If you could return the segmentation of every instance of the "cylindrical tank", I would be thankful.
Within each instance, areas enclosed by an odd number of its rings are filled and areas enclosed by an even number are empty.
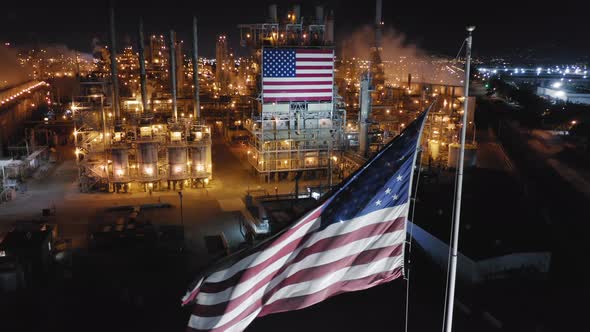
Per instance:
[[[464,164],[464,168],[476,167],[477,157],[477,145],[467,144],[465,145]],[[449,144],[449,155],[447,164],[449,168],[457,168],[459,160],[460,144],[456,143]]]
[[[192,178],[207,178],[207,167],[206,150],[205,152],[206,147],[202,146],[198,147],[191,147],[190,151]]]
[[[157,145],[154,143],[138,143],[137,147],[137,156],[138,172],[140,180],[152,180],[158,178],[158,158]]]
[[[428,143],[428,149],[430,153],[430,157],[434,160],[437,160],[440,152],[440,142],[436,140],[429,140]]]
[[[127,147],[122,147],[120,148],[114,148],[111,150],[112,170],[113,174],[112,175],[113,182],[129,182],[129,173],[128,152]]]
[[[172,146],[168,148],[168,157],[169,171],[168,178],[171,180],[175,180],[188,178],[187,163],[187,151],[186,147],[178,146],[179,147]]]

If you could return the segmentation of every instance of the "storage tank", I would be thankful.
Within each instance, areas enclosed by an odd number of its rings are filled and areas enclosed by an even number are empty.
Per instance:
[[[195,125],[190,128],[190,145],[189,149],[190,155],[190,171],[192,179],[211,179],[212,172],[211,155],[211,143],[210,130],[209,126]]]
[[[158,158],[157,143],[147,142],[145,143],[137,143],[137,155],[138,177],[140,181],[153,181],[158,180]]]
[[[477,146],[470,144],[466,144],[465,148],[464,159],[464,168],[476,167],[477,158],[476,153],[477,155]],[[460,144],[456,143],[449,144],[449,155],[447,164],[449,168],[458,168],[458,163],[460,148]]]
[[[187,162],[188,162],[187,155],[187,148],[184,146],[168,146],[168,159],[169,167],[168,180],[180,180],[187,179],[188,175]]]
[[[129,175],[128,150],[127,146],[122,146],[120,147],[113,147],[111,151],[112,169],[112,182],[119,183],[130,182]]]
[[[191,166],[191,172],[192,178],[198,179],[203,178],[208,178],[207,171],[206,146],[194,146],[190,148]]]

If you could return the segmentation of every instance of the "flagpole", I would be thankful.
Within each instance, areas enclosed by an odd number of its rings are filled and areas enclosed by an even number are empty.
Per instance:
[[[460,226],[461,201],[464,163],[464,157],[466,133],[468,109],[469,84],[472,38],[472,32],[476,26],[467,26],[468,35],[466,41],[466,60],[464,94],[463,110],[459,159],[457,174],[457,182],[455,200],[452,243],[452,250],[449,275],[448,302],[446,308],[446,323],[445,332],[452,332],[454,302],[455,294],[456,274],[458,250],[458,241]]]

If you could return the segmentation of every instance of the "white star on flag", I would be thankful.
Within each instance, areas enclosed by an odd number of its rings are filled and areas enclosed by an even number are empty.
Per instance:
[[[397,200],[398,198],[398,197],[395,193],[393,196],[393,200]]]
[[[397,180],[397,181],[401,181],[402,180],[402,176],[400,175],[398,175]]]
[[[385,192],[386,194],[390,194],[391,193],[391,189],[389,188],[387,188]]]
[[[377,200],[375,204],[377,205],[375,206],[379,206],[381,204],[381,200]]]

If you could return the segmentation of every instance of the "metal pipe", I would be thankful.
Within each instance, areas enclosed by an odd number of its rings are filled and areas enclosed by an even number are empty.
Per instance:
[[[375,44],[377,51],[381,47],[382,29],[382,0],[376,0],[375,24]]]
[[[196,15],[193,19],[193,68],[194,100],[194,113],[193,115],[197,124],[200,120],[200,110],[199,87],[198,64],[198,43],[197,24],[197,20]]]
[[[315,9],[316,17],[316,24],[324,24],[324,7],[321,5],[317,5]]]
[[[147,82],[145,66],[144,46],[144,42],[143,23],[142,19],[140,18],[138,31],[138,35],[139,41],[138,40],[139,58],[140,72],[141,90],[141,94],[143,109],[143,113],[146,113],[148,109],[147,94]]]
[[[464,112],[462,118],[461,139],[460,143],[459,161],[457,173],[457,178],[456,195],[453,228],[452,246],[449,275],[448,302],[446,306],[445,327],[446,332],[452,332],[452,326],[455,292],[456,276],[458,249],[460,221],[462,190],[465,145],[466,135],[468,101],[469,89],[470,67],[472,40],[472,31],[476,28],[473,26],[467,27],[468,35],[466,42],[466,58],[465,81],[465,86],[463,108]]]
[[[176,121],[178,120],[177,107],[177,100],[176,77],[176,63],[175,40],[175,34],[174,30],[170,30],[170,71],[169,69],[170,74],[171,88],[173,108],[173,112],[174,120]]]
[[[110,52],[111,66],[111,78],[113,90],[113,103],[115,114],[115,121],[116,125],[120,124],[120,120],[119,89],[117,68],[116,53],[115,23],[115,18],[114,9],[111,5],[110,10],[110,38],[111,48]]]
[[[369,149],[369,140],[368,135],[369,123],[368,123],[370,112],[371,104],[370,85],[371,83],[369,74],[368,73],[362,76],[360,85],[361,91],[359,97],[360,110],[359,115],[359,154],[364,157],[366,157],[367,152]]]

